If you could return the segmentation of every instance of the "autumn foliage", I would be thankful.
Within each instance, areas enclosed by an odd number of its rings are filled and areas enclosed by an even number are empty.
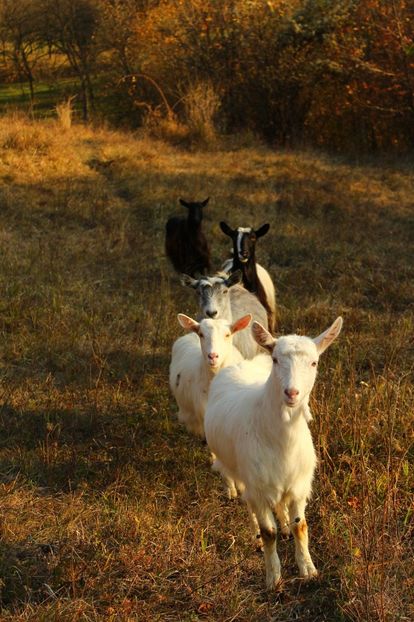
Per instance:
[[[48,9],[48,22],[39,27],[38,38],[49,41],[50,54],[68,55],[68,70],[77,75],[86,105],[91,108],[95,99],[109,92],[114,97],[106,115],[116,122],[141,125],[149,113],[174,121],[182,131],[183,124],[191,126],[188,117],[188,99],[203,98],[203,83],[209,92],[210,101],[219,101],[206,123],[221,132],[231,133],[249,130],[277,145],[311,144],[343,151],[407,150],[412,146],[414,137],[414,5],[413,0],[225,0],[74,0],[40,0]],[[10,5],[19,5],[23,0],[13,3],[3,0],[2,31],[5,50],[16,49],[16,29],[10,16]],[[22,66],[21,53],[10,58]],[[40,3],[25,1],[25,16],[29,7]],[[64,15],[65,29],[58,30]],[[73,63],[73,49],[80,61]],[[29,37],[36,39],[31,28]]]

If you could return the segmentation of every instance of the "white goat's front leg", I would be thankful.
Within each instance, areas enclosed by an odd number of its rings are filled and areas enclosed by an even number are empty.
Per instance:
[[[305,515],[306,500],[305,499],[298,501],[292,501],[289,508],[291,527],[295,542],[295,556],[298,567],[301,576],[307,578],[313,577],[318,574],[310,555],[308,545],[308,530]]]
[[[266,572],[266,585],[268,589],[275,589],[280,581],[281,575],[281,570],[280,561],[277,553],[276,542],[277,526],[272,511],[270,509],[259,511],[255,510],[256,515],[260,529],[260,533],[263,541],[264,556]]]
[[[259,524],[256,516],[249,503],[247,501],[247,506],[249,514],[250,524],[252,532],[255,547],[260,552],[263,548],[263,541],[261,535]]]
[[[234,480],[226,476],[226,475],[222,474],[225,484],[227,497],[231,500],[232,499],[237,498],[238,494],[238,493]]]
[[[289,512],[286,504],[282,502],[275,505],[274,511],[280,524],[282,534],[285,536],[289,536],[291,532],[289,524],[290,522]]]
[[[225,484],[226,495],[228,499],[232,499],[237,498],[238,494],[235,481],[230,477],[226,473],[219,460],[217,460],[216,456],[213,451],[211,453],[212,469],[219,472]]]

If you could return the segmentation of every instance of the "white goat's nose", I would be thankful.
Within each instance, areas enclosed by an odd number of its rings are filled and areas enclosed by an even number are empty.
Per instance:
[[[296,398],[298,394],[299,396],[299,392],[297,389],[293,388],[288,388],[290,389],[285,389],[284,392],[290,399]]]
[[[219,355],[218,354],[213,352],[208,354],[208,358],[213,361],[216,359],[218,359]]]

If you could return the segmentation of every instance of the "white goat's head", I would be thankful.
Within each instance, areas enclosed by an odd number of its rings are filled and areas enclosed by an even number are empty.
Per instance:
[[[258,322],[253,322],[252,329],[255,340],[271,354],[273,360],[272,373],[280,388],[281,397],[286,405],[290,407],[296,407],[305,399],[307,399],[313,387],[316,378],[319,355],[327,349],[340,333],[343,321],[339,316],[328,329],[314,339],[307,337],[295,335],[284,336],[276,339]]]
[[[233,334],[249,326],[252,318],[251,314],[242,317],[231,324],[225,320],[220,320],[204,319],[199,323],[193,319],[183,314],[178,314],[178,320],[181,326],[187,330],[195,332],[199,336],[202,353],[206,364],[213,373],[217,373],[221,368],[231,353],[232,347],[232,338]]]
[[[184,274],[181,278],[181,283],[196,290],[199,300],[200,309],[203,316],[207,318],[220,318],[228,316],[230,312],[229,289],[234,285],[240,283],[242,276],[241,271],[238,270],[230,275],[223,273],[213,276],[207,276],[196,279]]]

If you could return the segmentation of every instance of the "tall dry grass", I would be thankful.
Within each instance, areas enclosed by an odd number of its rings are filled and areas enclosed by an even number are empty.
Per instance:
[[[57,118],[63,130],[68,130],[71,128],[73,119],[73,102],[76,96],[72,96],[57,104],[55,108],[57,117]]]
[[[1,620],[18,620],[261,621],[285,622],[289,620],[382,622],[411,620],[413,613],[413,269],[412,256],[414,176],[410,162],[372,161],[357,165],[311,153],[273,152],[261,146],[189,153],[162,142],[74,125],[69,133],[58,132],[56,122],[32,123],[22,117],[0,119],[0,245],[0,306],[1,398],[0,417],[0,534]],[[177,196],[193,198],[212,196],[204,223],[217,267],[229,248],[217,225],[221,218],[240,225],[271,223],[271,231],[257,248],[258,258],[271,272],[277,287],[279,332],[319,333],[341,312],[345,321],[342,337],[323,359],[314,394],[312,431],[320,460],[308,516],[312,552],[321,577],[308,585],[297,578],[291,541],[279,542],[284,581],[279,594],[264,591],[263,561],[252,549],[244,506],[224,500],[219,480],[210,471],[207,449],[184,432],[177,422],[166,379],[171,345],[180,332],[175,316],[178,311],[196,314],[196,300],[180,286],[163,253],[164,222],[171,213],[178,211]]]
[[[198,143],[202,146],[208,147],[214,145],[217,141],[216,119],[221,106],[220,98],[214,87],[210,82],[205,81],[194,84],[189,90],[184,99],[186,120],[189,128],[192,140]]]

